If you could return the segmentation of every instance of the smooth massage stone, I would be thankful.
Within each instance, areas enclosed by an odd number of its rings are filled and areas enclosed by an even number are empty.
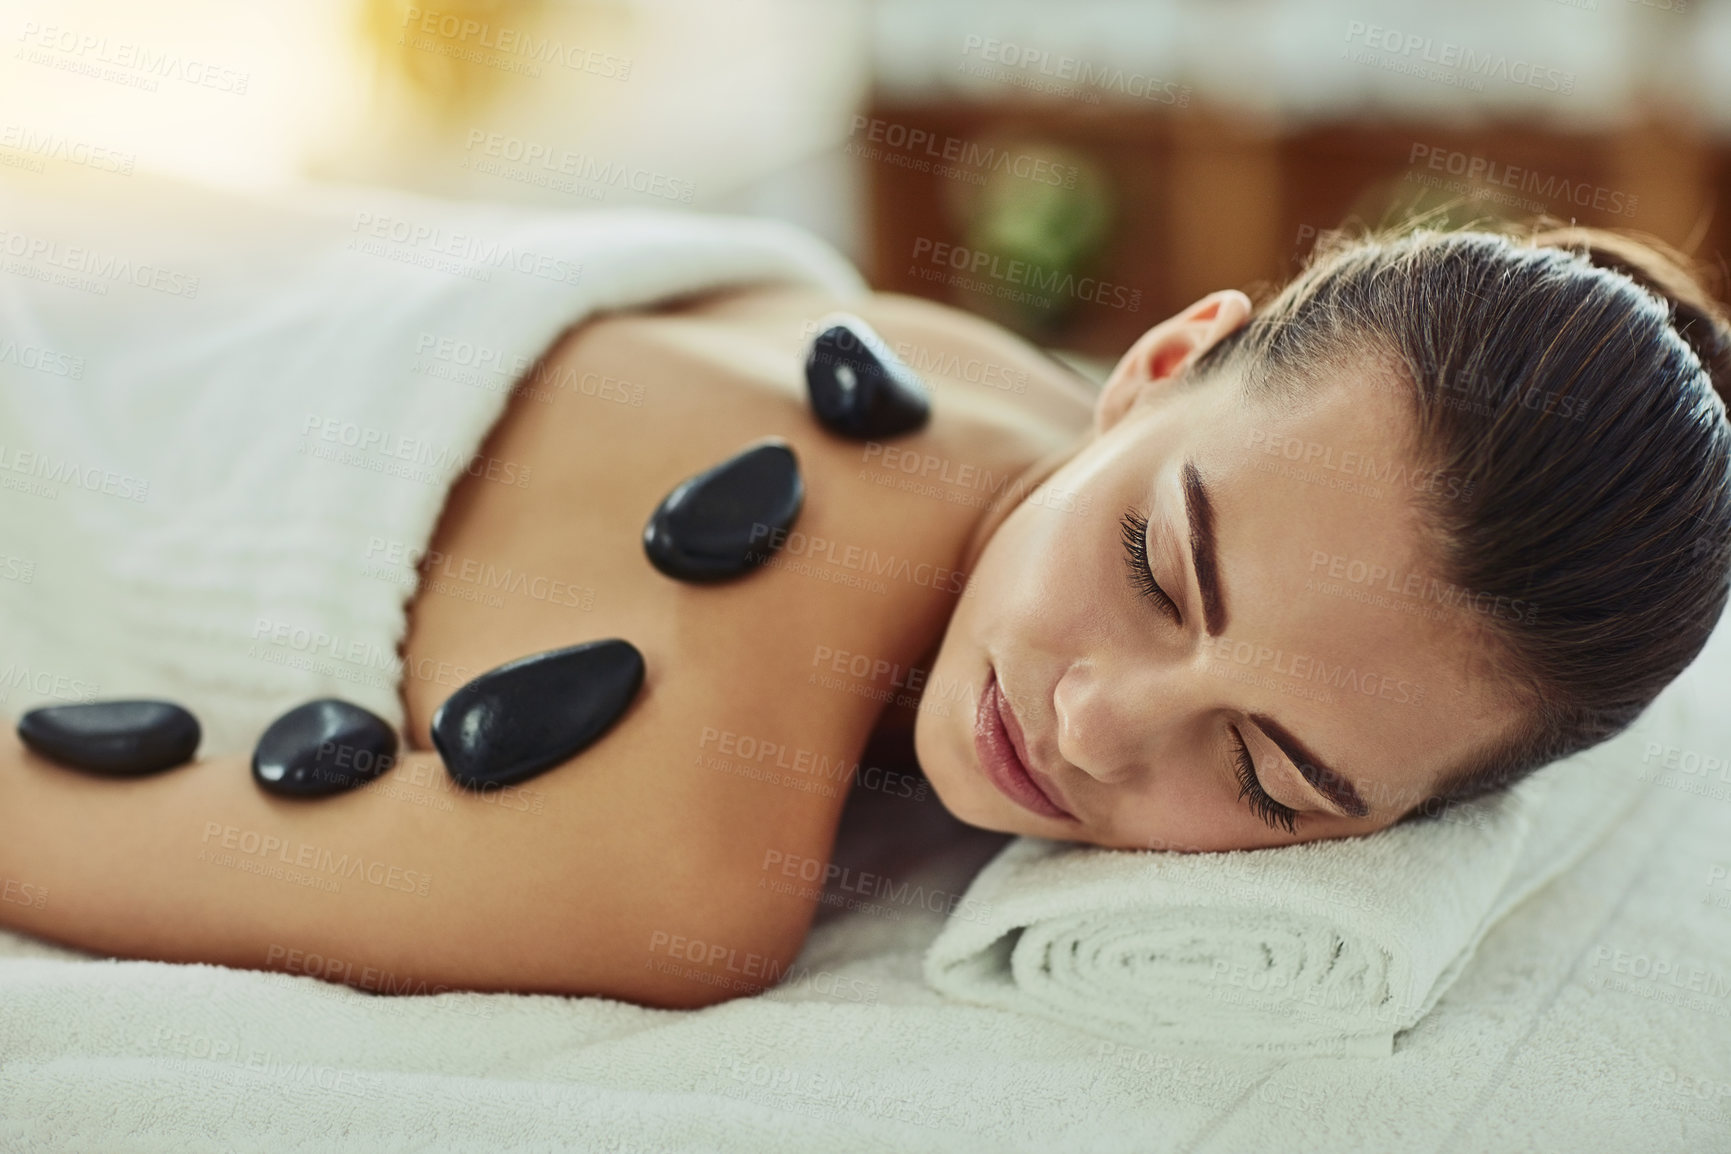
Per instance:
[[[843,436],[863,440],[893,437],[924,426],[929,417],[928,388],[867,323],[855,317],[839,318],[816,337],[806,360],[805,372],[811,404],[822,425]]]
[[[486,788],[519,783],[570,758],[601,737],[626,712],[642,685],[646,668],[641,654],[629,641],[605,639],[529,656],[490,670],[458,689],[434,715],[430,734],[452,779],[469,788]]]
[[[95,772],[124,776],[149,774],[191,761],[202,736],[199,723],[189,711],[172,703],[150,700],[132,700],[45,707],[26,712],[16,729],[21,740],[35,752],[63,764]]]
[[[253,778],[268,792],[289,797],[318,797],[346,791],[377,778],[394,764],[398,746],[397,734],[384,720],[367,710],[339,699],[320,699],[295,708],[281,716],[266,729],[255,747],[252,763]]]
[[[778,438],[765,438],[718,465],[679,484],[664,499],[644,527],[643,543],[650,562],[667,577],[690,582],[714,582],[736,577],[763,563],[781,545],[803,506],[804,485],[792,447]]]

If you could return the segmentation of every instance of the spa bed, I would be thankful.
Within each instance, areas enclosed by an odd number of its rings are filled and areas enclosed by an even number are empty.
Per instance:
[[[0,1148],[135,1151],[742,1151],[882,1150],[1295,1151],[1731,1151],[1731,771],[1702,772],[1694,769],[1628,765],[1643,780],[1638,799],[1577,862],[1494,925],[1440,1001],[1383,1056],[1278,1057],[1114,1041],[1057,1021],[950,999],[926,982],[924,955],[1004,839],[956,825],[939,808],[862,792],[845,816],[837,861],[904,879],[921,899],[862,900],[833,885],[812,935],[784,982],[767,993],[696,1011],[653,1010],[605,999],[466,993],[390,996],[392,976],[353,972],[343,961],[282,952],[275,972],[93,958],[17,934],[0,934]],[[209,732],[238,749],[279,699],[326,689],[290,667],[262,671],[253,663],[248,695],[208,698]],[[1676,749],[1731,753],[1731,726],[1714,718],[1663,736]],[[710,956],[707,943],[667,943],[667,960]],[[43,895],[8,877],[3,900],[27,904]],[[122,667],[110,684],[118,689],[150,672]],[[618,289],[619,299],[654,295],[648,283]],[[226,627],[244,630],[252,618],[241,606]],[[397,707],[387,690],[372,699],[382,714]],[[480,399],[468,423],[484,431]],[[437,506],[411,512],[428,526]]]
[[[454,993],[408,998],[376,995],[293,974],[88,958],[10,934],[0,937],[0,1147],[128,1151],[657,1150],[726,1151],[895,1150],[1284,1151],[1712,1151],[1731,1146],[1731,893],[1710,863],[1730,864],[1731,802],[1656,786],[1578,866],[1543,889],[1492,930],[1459,980],[1388,1058],[1262,1059],[1127,1047],[1040,1019],[946,1001],[925,985],[919,964],[944,915],[904,904],[843,911],[821,921],[782,988],[698,1011],[657,1011],[600,999]],[[962,894],[993,837],[930,838],[911,879],[933,891]],[[845,838],[867,842],[870,814],[851,814]]]

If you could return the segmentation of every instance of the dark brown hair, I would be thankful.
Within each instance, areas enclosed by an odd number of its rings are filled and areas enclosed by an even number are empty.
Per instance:
[[[1455,587],[1529,609],[1479,618],[1504,685],[1528,721],[1514,738],[1491,744],[1447,774],[1422,809],[1495,791],[1556,759],[1599,743],[1626,728],[1697,655],[1724,609],[1731,575],[1731,432],[1723,394],[1731,385],[1731,327],[1682,255],[1650,239],[1586,228],[1546,227],[1525,233],[1430,230],[1325,238],[1303,272],[1189,369],[1196,379],[1230,368],[1242,374],[1249,395],[1278,400],[1308,395],[1336,368],[1365,368],[1411,397],[1410,459],[1438,476],[1466,481],[1417,492],[1434,567]]]

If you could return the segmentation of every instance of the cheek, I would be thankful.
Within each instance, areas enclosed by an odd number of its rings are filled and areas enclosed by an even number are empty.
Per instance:
[[[981,584],[979,601],[969,609],[995,632],[1012,630],[1029,640],[1036,638],[1061,639],[1079,626],[1077,616],[1097,604],[1101,591],[1102,548],[1097,515],[1023,504],[1006,521],[980,557]]]
[[[958,686],[935,708],[921,710],[915,724],[916,754],[924,765],[936,764],[941,753],[972,758],[972,750],[947,750],[953,743],[967,744],[988,662],[1017,666],[1024,675],[1074,651],[1090,633],[1079,613],[1090,603],[1079,558],[1087,560],[1076,515],[1023,505],[1006,518],[977,560],[969,579],[967,595],[961,598],[947,626],[928,677],[928,693],[941,686]]]

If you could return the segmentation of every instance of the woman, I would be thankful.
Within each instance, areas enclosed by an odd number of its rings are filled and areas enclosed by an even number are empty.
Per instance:
[[[109,954],[309,972],[373,988],[538,990],[691,1008],[770,984],[801,948],[818,890],[782,881],[822,873],[849,785],[875,788],[860,755],[910,743],[939,800],[962,821],[997,830],[1118,847],[1222,851],[1359,835],[1506,783],[1623,728],[1696,655],[1724,606],[1731,532],[1731,431],[1713,385],[1731,379],[1731,329],[1671,257],[1619,238],[1574,229],[1528,238],[1431,233],[1337,244],[1261,310],[1237,290],[1217,291],[1145,333],[1097,392],[1030,347],[974,317],[903,297],[848,303],[935,386],[934,417],[920,432],[881,443],[839,441],[809,416],[799,366],[833,300],[807,290],[751,289],[589,322],[550,349],[488,439],[487,454],[534,469],[533,489],[465,480],[450,494],[412,610],[405,666],[479,672],[526,654],[605,636],[630,638],[649,658],[642,696],[599,744],[527,785],[489,796],[449,790],[428,730],[454,679],[412,676],[402,684],[410,749],[377,785],[308,806],[262,794],[239,758],[214,758],[142,781],[98,781],[48,765],[8,738],[0,753],[0,869],[46,887],[53,900],[26,918],[1,904],[8,925]],[[756,574],[720,587],[683,586],[653,571],[639,543],[646,512],[692,470],[766,434],[785,437],[798,453],[809,494],[797,525]],[[453,595],[448,575],[477,560],[531,575],[582,575],[590,612],[520,595],[493,606]],[[263,882],[249,855],[264,845],[292,865],[355,852],[379,877],[341,888]],[[600,405],[559,381],[648,382],[655,406]],[[658,962],[692,939],[709,943],[709,967],[729,981]]]

